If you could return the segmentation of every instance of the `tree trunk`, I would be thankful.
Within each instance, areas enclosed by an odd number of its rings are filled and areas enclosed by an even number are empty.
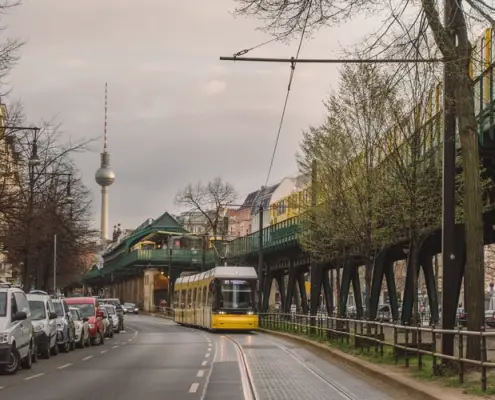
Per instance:
[[[465,287],[465,306],[467,314],[467,328],[471,331],[479,331],[484,324],[484,256],[483,251],[484,247],[482,209],[482,198],[479,162],[478,137],[474,110],[474,99],[471,81],[466,73],[459,76],[456,92],[457,113],[459,122],[459,129],[462,153],[464,190],[464,204],[466,251],[466,259],[464,283]],[[480,342],[479,337],[468,336],[467,358],[479,360],[481,355]]]

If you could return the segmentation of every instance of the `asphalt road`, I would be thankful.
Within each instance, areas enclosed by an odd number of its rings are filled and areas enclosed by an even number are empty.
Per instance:
[[[271,399],[275,400],[310,399],[334,400],[351,399],[386,400],[405,397],[393,394],[387,389],[366,381],[354,372],[344,370],[293,344],[264,334],[212,334],[199,330],[181,327],[168,320],[142,315],[126,317],[126,331],[106,340],[102,346],[79,349],[67,354],[60,354],[48,360],[41,360],[30,370],[20,370],[16,376],[0,376],[0,398],[8,400],[56,400],[97,398],[108,400],[184,400],[252,400]]]

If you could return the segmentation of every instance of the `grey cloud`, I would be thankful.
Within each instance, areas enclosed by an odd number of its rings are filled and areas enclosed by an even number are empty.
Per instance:
[[[229,13],[236,4],[231,0],[204,1],[122,0],[96,0],[76,1],[54,0],[24,0],[23,5],[5,19],[8,36],[27,39],[21,59],[10,78],[14,96],[22,98],[31,121],[57,116],[68,138],[101,137],[103,129],[103,87],[105,81],[109,81],[109,142],[116,182],[110,189],[110,224],[120,222],[127,227],[137,226],[144,218],[156,216],[165,210],[176,211],[173,201],[176,191],[189,182],[210,179],[218,175],[233,183],[240,194],[246,194],[264,184],[288,80],[289,65],[220,62],[217,58],[265,41],[267,36],[255,30],[259,22],[242,18],[234,19]],[[294,156],[303,128],[320,121],[323,115],[322,101],[331,85],[336,83],[337,67],[306,66],[298,67],[283,132],[272,175],[272,182],[296,171]],[[95,214],[99,212],[99,188],[94,181],[94,174],[99,164],[100,139],[92,152],[76,156],[86,184],[94,190]],[[317,39],[306,42],[303,51],[304,55],[322,56],[337,48],[338,39],[321,33]],[[259,56],[292,56],[295,47],[275,43],[259,49],[252,53]]]

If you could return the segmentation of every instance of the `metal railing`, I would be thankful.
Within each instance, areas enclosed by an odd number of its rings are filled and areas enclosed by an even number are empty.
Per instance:
[[[391,349],[395,364],[399,364],[399,359],[404,359],[406,368],[409,368],[413,360],[417,361],[417,368],[423,370],[425,357],[431,357],[432,369],[432,375],[437,376],[443,374],[441,360],[449,360],[452,367],[456,367],[459,383],[465,383],[465,366],[470,365],[480,369],[480,385],[483,392],[487,391],[487,370],[495,367],[495,363],[488,361],[488,350],[487,341],[495,340],[495,332],[487,332],[483,326],[479,332],[466,331],[459,327],[454,330],[447,330],[433,326],[425,327],[420,324],[412,326],[376,321],[357,320],[320,315],[312,316],[297,314],[265,313],[260,315],[260,326],[266,330],[280,331],[307,336],[311,339],[332,341],[371,353],[373,348],[376,356],[384,358],[387,348]],[[481,353],[481,360],[466,359],[467,337],[478,337]],[[438,351],[441,341],[448,336],[453,337],[455,345],[455,355],[449,356]]]

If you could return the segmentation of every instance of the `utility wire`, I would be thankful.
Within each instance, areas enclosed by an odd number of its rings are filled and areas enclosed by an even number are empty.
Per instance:
[[[308,11],[301,34],[301,36],[295,58],[292,58],[291,69],[288,86],[283,108],[282,114],[280,120],[279,126],[274,146],[264,187],[267,187],[273,165],[274,160],[278,146],[281,131],[283,124],[284,119],[289,98],[297,60],[301,49],[305,33],[311,10],[312,1],[311,1],[308,8]]]

